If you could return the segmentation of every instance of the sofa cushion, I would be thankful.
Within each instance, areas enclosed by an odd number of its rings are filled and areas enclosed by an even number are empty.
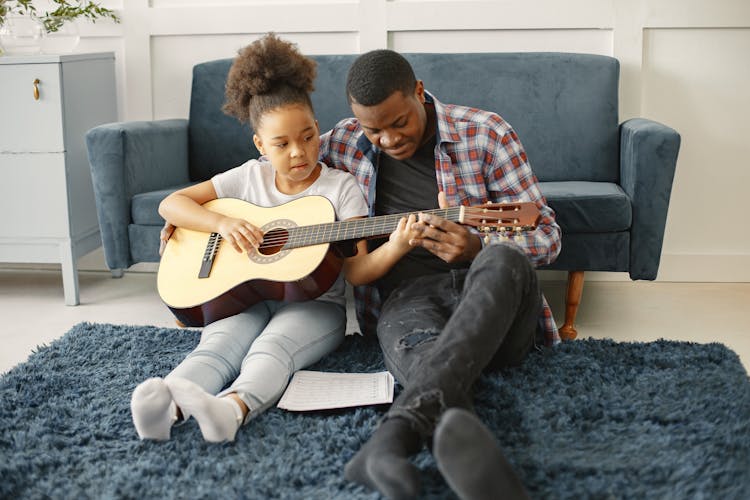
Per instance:
[[[155,225],[162,226],[165,222],[158,212],[159,205],[166,196],[177,190],[192,184],[188,183],[170,188],[136,194],[131,200],[131,218],[133,223],[137,225]]]
[[[161,225],[141,225],[129,224],[128,231],[130,243],[130,251],[133,262],[158,262],[160,259],[159,253]]]
[[[550,207],[554,209],[557,215],[557,221],[563,231],[569,233],[587,233],[624,231],[630,229],[632,217],[631,203],[624,191],[616,184],[600,182],[569,181],[567,182],[540,182],[540,188]],[[131,200],[131,215],[133,223],[137,225],[163,225],[164,221],[158,213],[158,206],[166,196],[176,190],[192,184],[186,184],[171,188],[137,194]]]
[[[540,182],[540,188],[549,205],[556,213],[558,223],[564,233],[600,233],[626,231],[630,228],[632,220],[632,211],[630,199],[627,195],[617,184],[604,182],[569,181],[565,182]]]

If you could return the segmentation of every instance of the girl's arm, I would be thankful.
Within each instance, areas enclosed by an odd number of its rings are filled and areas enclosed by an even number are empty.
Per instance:
[[[169,223],[175,226],[208,233],[217,232],[239,252],[245,251],[250,252],[259,246],[262,241],[263,234],[257,227],[242,219],[232,218],[207,209],[202,206],[206,202],[216,199],[217,195],[212,181],[208,180],[179,190],[167,196],[159,205],[159,214]]]
[[[367,244],[365,240],[357,242],[357,254],[345,260],[344,265],[344,271],[347,281],[355,286],[371,283],[386,274],[393,266],[400,259],[414,247],[409,242],[420,234],[411,228],[416,222],[416,218],[413,214],[406,218],[402,218],[399,222],[397,227],[390,236],[388,241],[369,254],[367,250]]]

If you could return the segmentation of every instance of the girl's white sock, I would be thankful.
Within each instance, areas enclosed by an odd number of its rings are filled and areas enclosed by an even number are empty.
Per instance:
[[[132,393],[131,402],[131,411],[134,424],[140,439],[166,440],[170,438],[171,427],[177,419],[177,407],[164,380],[160,378],[150,378],[138,385]]]
[[[203,436],[206,441],[215,442],[233,441],[243,419],[242,410],[237,402],[230,398],[222,398],[211,395],[196,384],[188,380],[176,377],[171,377],[166,382],[174,400],[181,410],[190,414],[197,420]]]

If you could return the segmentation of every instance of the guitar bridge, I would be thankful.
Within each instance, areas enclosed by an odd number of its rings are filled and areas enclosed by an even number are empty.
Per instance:
[[[219,245],[222,239],[221,235],[218,233],[211,233],[202,259],[198,277],[199,279],[208,278],[210,274]]]

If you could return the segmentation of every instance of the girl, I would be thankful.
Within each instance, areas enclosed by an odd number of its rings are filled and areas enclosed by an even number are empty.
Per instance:
[[[176,191],[163,200],[158,211],[170,224],[209,233],[216,232],[238,252],[256,252],[263,239],[263,233],[250,221],[228,217],[205,209],[202,204],[219,197],[239,198],[260,206],[276,206],[306,195],[325,195],[334,205],[338,221],[368,214],[366,202],[353,177],[342,171],[330,169],[318,161],[319,133],[310,98],[316,71],[315,62],[299,53],[294,45],[269,34],[240,51],[229,72],[224,110],[244,122],[249,121],[254,131],[253,141],[263,156],[214,177],[210,180]],[[131,396],[131,412],[140,439],[169,440],[172,425],[179,419],[196,418],[205,441],[215,442],[232,441],[241,425],[273,405],[281,397],[293,372],[312,364],[338,347],[345,333],[346,319],[343,277],[339,277],[334,287],[317,299],[304,302],[263,301],[234,316],[217,321],[204,328],[199,345],[165,378],[151,378],[138,385]],[[387,243],[369,254],[364,241],[357,244],[358,253],[344,262],[343,272],[352,284],[367,283],[381,276],[410,249],[409,240],[416,235],[409,229],[416,219],[412,216],[402,219]]]

